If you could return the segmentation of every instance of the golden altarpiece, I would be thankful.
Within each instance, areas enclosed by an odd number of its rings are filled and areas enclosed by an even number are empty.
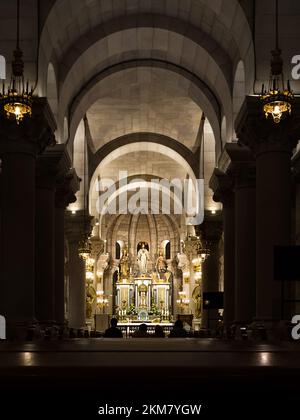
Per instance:
[[[118,271],[117,281],[115,283],[115,291],[114,296],[115,300],[114,311],[120,321],[156,321],[169,320],[172,313],[172,284],[173,278],[172,274],[168,269],[162,250],[159,250],[157,259],[154,271],[148,271],[149,252],[147,243],[139,243],[136,261],[131,261],[126,248],[123,250]]]

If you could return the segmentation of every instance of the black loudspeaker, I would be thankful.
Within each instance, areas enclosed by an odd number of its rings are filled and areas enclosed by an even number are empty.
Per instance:
[[[274,250],[274,280],[279,281],[300,281],[300,246],[276,246]]]
[[[203,309],[223,309],[224,307],[224,302],[223,304],[224,298],[223,300],[224,293],[222,292],[203,292]]]

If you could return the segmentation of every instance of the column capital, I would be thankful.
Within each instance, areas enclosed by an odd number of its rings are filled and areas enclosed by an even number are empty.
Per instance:
[[[76,193],[79,189],[80,179],[77,175],[75,169],[71,169],[63,176],[59,177],[56,183],[56,190],[55,203],[57,208],[65,208],[71,203],[76,202]]]
[[[77,175],[75,169],[71,168],[71,159],[67,148],[65,144],[58,144],[53,147],[48,147],[39,157],[37,163],[38,181],[39,183],[39,178],[47,182],[48,179],[52,184],[54,181],[54,186],[56,189],[55,203],[57,208],[61,208],[65,209],[69,204],[76,201],[76,193],[79,189],[81,180]]]
[[[36,179],[38,187],[45,188],[54,189],[57,179],[62,175],[61,162],[64,152],[65,146],[61,144],[52,147],[48,147],[44,150],[42,154],[38,156],[36,168]],[[68,170],[71,164],[70,162]]]
[[[24,153],[36,155],[42,152],[47,146],[55,144],[55,139],[54,132],[56,128],[56,124],[50,107],[46,98],[34,98],[32,112],[32,117],[24,119],[19,125],[14,121],[8,119],[2,114],[0,114],[0,136],[1,140],[0,145],[0,152],[5,153]]]
[[[92,255],[95,259],[99,257],[100,255],[104,250],[104,241],[98,237],[97,236],[93,236],[90,240],[91,241],[92,249]]]
[[[209,182],[209,187],[213,190],[214,194],[213,199],[217,202],[221,202],[225,205],[232,201],[233,196],[234,182],[234,177],[226,174],[217,168],[215,168]]]
[[[82,235],[85,233],[91,234],[91,227],[92,229],[91,222],[93,217],[89,215],[85,215],[83,210],[81,210],[76,212],[76,214],[72,214],[71,212],[67,212],[65,216],[65,232],[67,237],[70,242],[78,242],[82,239]]]
[[[221,170],[226,174],[235,178],[235,188],[246,187],[255,185],[256,174],[256,170],[255,159],[253,154],[250,148],[241,144],[235,143],[227,143],[224,148],[221,156],[219,162],[219,169]]]
[[[206,241],[210,244],[217,244],[221,238],[222,237],[223,229],[222,221],[221,220],[219,221],[205,220],[199,227],[200,234],[202,239]]]
[[[294,98],[292,105],[292,114],[288,117],[276,125],[271,118],[266,119],[262,109],[262,104],[258,96],[252,96],[246,96],[243,104],[235,122],[235,129],[239,142],[249,147],[256,156],[268,152],[282,152],[291,153],[296,146],[300,135],[300,97]]]

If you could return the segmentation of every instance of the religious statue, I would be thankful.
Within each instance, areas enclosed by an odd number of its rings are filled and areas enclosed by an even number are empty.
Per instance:
[[[140,299],[139,300],[139,307],[143,308],[147,307],[147,286],[143,284],[139,286]]]
[[[124,248],[120,262],[120,275],[121,279],[127,279],[129,275],[129,256],[126,248]]]
[[[147,249],[146,250],[145,245],[143,242],[142,246],[138,252],[138,256],[137,257],[140,273],[142,275],[148,274],[147,273],[147,268],[149,257],[149,253]]]
[[[93,286],[91,284],[87,284],[86,289],[86,318],[88,319],[92,318],[92,314],[93,304],[95,300],[97,295],[95,290]]]
[[[165,273],[167,270],[167,263],[164,257],[163,252],[161,249],[159,252],[159,255],[156,261],[156,268],[157,272],[161,273]]]
[[[195,316],[196,318],[200,318],[201,316],[201,300],[202,296],[201,295],[201,291],[200,286],[196,286],[192,294],[192,297],[195,303]]]

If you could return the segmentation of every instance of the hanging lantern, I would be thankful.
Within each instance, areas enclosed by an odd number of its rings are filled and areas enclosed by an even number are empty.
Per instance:
[[[271,63],[271,70],[268,89],[267,90],[263,84],[260,98],[263,104],[263,111],[266,118],[272,117],[275,124],[279,124],[282,120],[291,114],[292,108],[293,93],[291,90],[289,80],[285,85],[283,73],[283,62],[278,44],[278,0],[275,2],[276,9],[275,13],[276,21],[275,31],[276,45],[275,49],[271,52],[272,56]]]
[[[23,53],[19,46],[19,0],[18,0],[17,5],[17,43],[16,48],[13,54],[12,69],[12,74],[9,87],[6,91],[4,83],[3,86],[2,93],[0,93],[0,104],[2,111],[6,117],[6,118],[15,120],[18,124],[26,117],[30,117],[32,113],[33,89],[29,91],[28,82],[27,82],[25,87],[23,71],[24,71]]]
[[[263,104],[263,111],[266,118],[272,117],[275,124],[279,124],[282,119],[291,114],[292,107],[291,103],[294,97],[288,80],[286,87],[285,84],[282,69],[282,65],[281,50],[272,50],[271,72],[268,90],[265,90],[264,84],[262,87],[262,90],[260,98]]]

